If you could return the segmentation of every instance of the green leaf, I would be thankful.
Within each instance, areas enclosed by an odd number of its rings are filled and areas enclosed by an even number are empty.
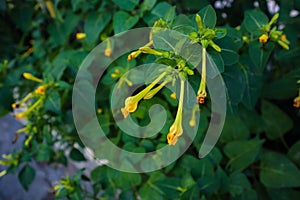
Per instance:
[[[260,175],[260,179],[263,184],[268,187],[278,188],[291,187],[299,187],[300,185],[300,172],[298,168],[285,156],[281,154],[273,152],[268,152],[263,155],[263,156],[261,160],[260,169],[261,167]]]
[[[298,140],[298,141],[294,143],[292,147],[289,149],[288,154],[287,154],[292,161],[294,161],[300,168],[300,140]]]
[[[52,91],[48,96],[46,99],[44,106],[45,109],[49,111],[53,112],[57,114],[60,114],[61,112],[61,107],[60,96],[58,92],[54,91]]]
[[[289,116],[274,104],[271,103],[267,101],[262,101],[262,108],[261,106],[262,113],[262,117],[263,119],[265,132],[267,137],[272,140],[276,139],[281,137],[290,130],[292,129],[293,125],[293,123]]]
[[[229,191],[232,197],[236,196],[241,195],[246,192],[246,191],[251,189],[251,185],[245,174],[237,172],[232,174],[229,177]]]
[[[83,59],[85,55],[85,53],[79,52],[77,52],[73,50],[67,50],[59,53],[54,59],[51,65],[45,70],[45,74],[49,74],[57,80],[61,80],[60,79],[62,76],[67,67],[71,65],[72,68],[78,69],[80,64]]]
[[[292,59],[300,57],[300,48],[299,46],[295,46],[297,47],[292,48],[287,51],[288,50],[281,50],[276,56],[276,58],[280,61],[288,61]]]
[[[229,163],[228,161],[227,166],[230,166],[231,171],[242,171],[255,161],[256,158],[261,148],[262,142],[263,141],[257,140],[252,140],[248,141],[235,141],[227,143],[225,147],[224,148],[224,152],[227,156],[229,159]]]
[[[268,18],[264,13],[257,9],[249,11],[247,11],[245,13],[245,17],[244,22],[246,29],[250,32],[254,32],[259,30],[260,28],[268,23]]]
[[[203,22],[206,26],[207,28],[211,28],[211,29],[215,27],[217,19],[215,10],[213,8],[211,5],[209,5],[205,7],[199,11],[199,15],[201,16]]]
[[[86,160],[84,156],[78,149],[74,148],[73,147],[69,155],[72,160],[77,161],[84,161]]]
[[[263,132],[263,121],[261,115],[258,114],[257,111],[253,110],[249,110],[244,107],[240,107],[239,110],[239,114],[241,118],[245,124],[248,128],[251,133],[259,134],[259,133]]]
[[[228,66],[225,68],[225,72],[222,74],[223,76],[224,81],[226,85],[228,101],[230,102],[230,104],[236,105],[242,101],[243,95],[246,88],[245,77],[244,75],[243,77],[243,72],[241,68],[237,64],[235,65]]]
[[[200,0],[202,1],[196,0],[190,0],[186,1],[183,1],[179,2],[182,4],[182,7],[190,11],[197,11],[206,6],[210,4],[209,3],[207,0]]]
[[[170,199],[175,199],[179,196],[180,192],[178,189],[180,187],[180,183],[181,179],[179,178],[165,178],[161,180],[154,183],[153,184],[159,188],[163,193],[167,194],[167,197]]]
[[[242,69],[246,87],[243,96],[243,104],[249,109],[253,109],[260,95],[262,82],[262,74],[256,71],[257,70],[255,66],[249,59],[249,57],[245,56],[244,56],[240,58],[241,63],[240,61],[239,65],[241,69]]]
[[[194,185],[194,186],[190,188],[181,195],[181,199],[195,200],[199,200],[200,194],[200,190],[197,184]]]
[[[65,15],[66,15],[62,23],[57,20],[53,23],[51,23],[48,27],[48,31],[50,36],[49,41],[51,44],[62,45],[66,43],[67,40],[68,42],[68,38],[70,35],[75,29],[81,18],[81,16],[79,15],[74,14],[71,10],[68,10]]]
[[[92,170],[90,176],[91,174],[91,179],[95,182],[100,182],[105,183],[106,178],[106,174],[107,168],[106,166],[99,166],[97,167]]]
[[[18,175],[18,178],[21,184],[26,191],[28,191],[29,187],[33,181],[35,177],[36,171],[35,173],[35,169],[33,169],[30,165],[26,164],[21,170]]]
[[[48,161],[50,159],[52,152],[51,148],[47,145],[49,144],[42,143],[39,147],[36,158],[37,161]]]
[[[111,168],[107,168],[107,177],[110,183],[114,185],[115,188],[119,188],[123,190],[128,190],[133,188],[136,186],[141,184],[142,178],[141,180],[141,175],[136,173],[129,173],[121,172]]]
[[[295,190],[287,188],[280,188],[282,189],[274,188],[267,188],[267,191],[271,199],[272,200],[298,200],[300,195],[300,192],[295,189]]]
[[[119,11],[115,13],[113,19],[113,25],[115,34],[125,31],[126,31],[133,27],[138,21],[139,20],[139,16],[136,15],[134,16],[129,15],[127,12],[121,11]]]
[[[128,11],[132,11],[139,2],[139,0],[126,0],[128,1],[120,0],[113,0],[113,2],[121,8]]]
[[[212,78],[213,78],[218,74],[224,72],[224,63],[222,58],[220,54],[214,51],[210,51],[207,55],[206,63],[207,71],[207,77]]]
[[[229,37],[224,37],[224,38],[217,40],[216,43],[217,44],[221,47],[221,55],[225,65],[232,65],[238,62],[239,58],[238,52],[237,54],[238,49],[233,40]]]
[[[147,11],[151,10],[156,3],[156,0],[144,0],[140,6],[140,7],[143,11]]]
[[[220,39],[226,36],[227,32],[227,29],[225,28],[216,28],[215,30],[216,34],[216,38],[219,39]]]
[[[168,3],[166,2],[161,2],[155,6],[151,13],[154,15],[155,15],[159,18],[163,18],[164,17],[166,12],[171,8],[173,7]]]
[[[249,44],[249,54],[251,59],[255,66],[256,65],[260,72],[263,72],[265,68],[271,54],[275,46],[274,43],[268,43],[265,48],[262,48],[262,44],[258,41],[255,41]]]
[[[187,34],[193,31],[195,31],[195,26],[194,28],[192,21],[185,15],[181,14],[175,17],[173,22],[172,25],[172,30],[178,31],[182,33]]]
[[[75,12],[80,9],[84,10],[86,9],[82,9],[88,6],[88,4],[84,1],[86,0],[71,0],[72,5],[72,9],[74,13]]]
[[[214,177],[208,176],[203,176],[197,180],[198,188],[199,186],[200,191],[204,192],[204,193],[209,195],[214,193],[218,188],[218,184],[219,184],[218,180],[213,178]]]
[[[247,139],[248,138],[250,134],[248,129],[244,123],[238,116],[234,115],[228,115],[225,120],[225,122],[220,139],[220,141],[224,142],[226,143],[230,141]]]
[[[87,43],[91,44],[97,40],[98,39],[99,41],[99,35],[104,29],[107,25],[111,19],[111,14],[107,12],[102,13],[92,12],[90,13],[89,13],[86,19],[84,26],[84,31],[86,34],[86,39]]]
[[[164,21],[165,19],[166,23],[171,24],[173,21],[175,17],[175,11],[176,7],[175,6],[171,6],[173,7],[170,7],[167,11],[164,16]]]
[[[299,85],[297,82],[300,78],[300,69],[295,69],[287,74],[283,75],[284,76],[266,85],[263,89],[263,93],[262,93],[264,97],[272,99],[286,99],[294,97],[297,95],[297,91],[299,87]]]
[[[22,4],[22,6],[14,6],[16,7],[12,10],[13,14],[14,15],[10,15],[13,21],[15,26],[20,29],[24,32],[26,32],[31,29],[32,18],[34,11],[31,7],[30,4]]]

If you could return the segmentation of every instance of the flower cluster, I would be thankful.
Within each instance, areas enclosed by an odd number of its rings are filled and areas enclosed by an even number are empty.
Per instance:
[[[264,32],[263,33],[259,38],[259,42],[263,44],[264,45],[271,41],[278,43],[280,46],[287,50],[289,49],[289,45],[290,43],[287,39],[285,34],[283,34],[283,32],[279,30],[278,31],[276,26],[274,26],[271,30],[271,27],[277,20],[279,16],[279,14],[278,13],[273,16],[268,24],[265,25],[260,29]]]
[[[15,114],[15,117],[18,119],[24,118],[28,116],[31,112],[41,106],[45,99],[45,95],[47,88],[51,85],[47,84],[41,84],[36,89],[25,96],[24,98],[17,102],[12,104],[12,107],[13,109],[25,107],[27,106],[25,104],[31,99],[38,99],[30,105],[27,109],[26,111]],[[31,80],[36,82],[41,83],[43,82],[43,80],[38,78],[31,74],[26,72],[22,74],[25,79]]]
[[[197,100],[199,104],[203,104],[207,95],[206,88],[206,62],[207,50],[205,50],[209,47],[212,47],[215,51],[220,52],[221,52],[221,48],[213,41],[216,37],[217,32],[224,32],[225,35],[227,33],[222,29],[216,29],[218,28],[213,29],[207,28],[203,22],[201,16],[197,14],[196,15],[195,20],[197,24],[198,28],[197,32],[193,32],[189,34],[190,38],[196,42],[200,43],[202,46],[202,65],[201,80],[199,88],[197,94]]]
[[[178,56],[173,52],[169,52],[155,49],[152,47],[153,43],[153,34],[155,34],[164,28],[168,28],[165,22],[160,19],[154,25],[155,28],[159,27],[160,29],[152,29],[148,43],[137,50],[128,55],[128,59],[129,61],[136,58],[141,54],[149,54],[164,58],[170,61],[170,63],[177,63],[172,66],[170,66],[166,69],[162,70],[160,75],[156,77],[154,81],[136,95],[128,97],[125,101],[125,106],[120,109],[125,119],[129,114],[136,111],[139,101],[143,99],[151,99],[156,94],[165,86],[172,81],[173,85],[178,79],[180,82],[180,90],[179,101],[176,116],[174,122],[170,127],[169,132],[167,135],[167,140],[169,145],[175,145],[183,132],[182,123],[183,105],[184,99],[185,85],[188,75],[194,75],[194,72],[188,62]],[[206,88],[206,58],[207,54],[206,49],[210,46],[218,52],[222,49],[212,41],[216,36],[216,32],[221,30],[207,28],[202,22],[200,15],[196,14],[196,20],[198,27],[198,32],[193,32],[189,35],[192,41],[202,44],[202,71],[201,80],[197,96],[197,101],[199,104],[203,104],[207,95]],[[199,105],[196,105],[192,112],[192,117],[190,121],[190,126],[195,126],[196,122],[195,117],[196,113],[199,109]],[[119,77],[118,72],[114,72],[111,77]],[[176,94],[174,93],[169,97],[176,98]]]

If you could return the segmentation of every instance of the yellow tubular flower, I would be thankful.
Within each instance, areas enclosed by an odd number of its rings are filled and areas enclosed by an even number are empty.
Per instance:
[[[157,91],[158,93],[168,82],[169,81],[165,81],[157,87],[149,91],[144,97],[144,99],[151,99],[156,93],[157,95]]]
[[[269,38],[267,34],[262,34],[259,38],[259,42],[263,44],[266,44],[267,43]]]
[[[197,93],[197,99],[198,103],[203,104],[205,101],[206,95],[207,97],[206,88],[206,48],[203,47],[202,50],[202,69],[201,80],[198,92]]]
[[[21,112],[23,113],[19,113],[15,114],[15,118],[17,119],[21,119],[26,117],[27,113],[25,112]]]
[[[98,108],[97,111],[98,114],[102,114],[103,112],[104,111],[100,108]]]
[[[17,113],[15,116],[16,119],[19,119],[24,118],[37,107],[41,104],[44,98],[39,98],[29,109],[24,112],[20,113]]]
[[[170,96],[172,99],[176,99],[176,93],[173,92]]]
[[[23,75],[24,78],[30,80],[38,82],[42,82],[43,80],[39,78],[36,77],[30,73],[24,72]]]
[[[296,108],[299,108],[300,106],[300,90],[299,88],[299,93],[297,97],[295,99],[294,97],[294,102],[293,106]]]
[[[53,3],[49,0],[46,0],[45,3],[51,17],[52,18],[56,18],[55,10],[54,7]]]
[[[0,177],[1,177],[7,174],[7,172],[8,171],[4,170],[0,172]]]
[[[178,139],[178,137],[182,135],[183,131],[182,124],[182,112],[183,108],[184,90],[184,82],[182,79],[181,81],[180,96],[179,100],[179,104],[175,120],[174,122],[171,126],[169,130],[169,132],[167,136],[168,144],[170,145],[174,145],[177,143]]]
[[[34,92],[37,94],[39,94],[44,95],[45,93],[46,87],[43,85],[39,86]]]
[[[192,128],[193,127],[196,125],[196,111],[200,110],[199,109],[198,105],[196,104],[193,108],[192,112],[192,116],[190,122],[189,120],[189,124]]]
[[[76,39],[79,40],[80,40],[86,37],[86,34],[84,33],[76,33]]]
[[[113,78],[118,78],[118,75],[114,73],[112,73],[111,76]]]
[[[155,79],[152,83],[140,92],[134,96],[128,97],[125,101],[125,107],[121,108],[121,111],[125,119],[130,114],[128,113],[134,112],[137,108],[138,102],[154,87],[166,74],[166,72],[163,72],[160,76]]]
[[[107,46],[104,52],[104,55],[108,57],[111,55],[112,51],[110,41],[111,40],[107,39]]]
[[[141,53],[141,52],[142,51],[139,50],[135,51],[128,55],[127,60],[129,61],[134,59],[138,57]]]
[[[160,56],[164,54],[163,53],[155,50],[149,47],[142,47],[139,49],[142,53],[156,55]]]

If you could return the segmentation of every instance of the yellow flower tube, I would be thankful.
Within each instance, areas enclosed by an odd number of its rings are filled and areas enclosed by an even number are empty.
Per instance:
[[[155,79],[152,83],[140,92],[134,96],[128,97],[125,101],[125,107],[121,108],[121,111],[125,119],[129,114],[129,113],[134,112],[137,108],[138,102],[154,87],[166,74],[166,72],[163,72],[160,76]]]
[[[174,145],[177,143],[178,139],[178,137],[182,135],[183,131],[182,124],[182,112],[183,108],[184,92],[184,82],[182,79],[181,81],[180,96],[179,100],[179,104],[175,120],[173,124],[171,126],[169,130],[169,132],[167,136],[167,140],[169,145]]]

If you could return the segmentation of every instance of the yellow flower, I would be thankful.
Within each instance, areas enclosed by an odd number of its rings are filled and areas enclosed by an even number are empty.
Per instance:
[[[114,73],[112,73],[111,76],[113,78],[118,78],[118,75]]]
[[[78,40],[82,39],[86,37],[86,34],[84,33],[76,33],[76,39]]]
[[[189,124],[192,128],[193,127],[197,124],[196,123],[195,119],[191,119],[189,122]]]
[[[0,172],[0,177],[1,177],[7,174],[7,172],[8,171],[4,170]]]
[[[132,60],[139,56],[141,53],[141,52],[142,51],[138,50],[136,51],[135,51],[128,55],[127,60],[128,58],[128,61]]]
[[[46,87],[42,85],[38,87],[34,92],[37,94],[39,94],[44,95],[45,93],[45,91]]]
[[[176,99],[176,93],[173,92],[170,96],[172,99]]]
[[[197,93],[197,102],[201,104],[203,104],[205,101],[206,95],[207,97],[206,86],[206,48],[203,47],[202,50],[202,69],[201,80],[198,92]]]
[[[300,106],[300,88],[299,90],[299,94],[295,99],[294,97],[294,102],[293,106],[296,108],[299,108]]]
[[[112,51],[110,41],[111,40],[107,39],[107,46],[104,52],[104,55],[108,57],[111,55]]]
[[[129,97],[125,100],[125,107],[121,108],[121,111],[125,119],[130,114],[128,113],[134,112],[137,108],[138,102],[154,87],[166,74],[166,72],[163,72],[160,76],[155,79],[152,83],[140,92],[137,94],[133,96]]]
[[[181,126],[177,126],[176,124],[173,124],[170,128],[169,132],[167,136],[168,144],[171,145],[175,145],[177,143],[178,139],[179,136],[182,135],[183,131],[181,124],[179,125]]]
[[[53,19],[56,18],[56,15],[53,3],[50,1],[45,1],[45,3],[50,15]]]
[[[38,82],[42,82],[43,80],[39,78],[36,77],[30,73],[24,72],[23,75],[24,78],[30,80]]]
[[[108,57],[111,55],[112,51],[111,49],[105,49],[104,55]]]
[[[20,104],[14,103],[10,106],[14,109],[17,108],[19,105]]]
[[[207,95],[206,91],[204,90],[202,91],[200,91],[197,95],[197,102],[200,104],[204,104],[205,103],[205,99]]]
[[[195,120],[196,116],[196,111],[199,111],[199,108],[197,104],[195,105],[194,106],[192,110],[192,116],[190,122],[189,120],[189,124],[192,128],[193,127],[196,125],[196,118]]]
[[[25,112],[21,112],[23,113],[19,113],[15,114],[15,118],[17,119],[21,119],[26,117],[27,113]]]
[[[284,33],[282,36],[281,34],[280,40],[284,40],[283,41],[287,39],[286,35]]]
[[[163,53],[158,51],[146,46],[142,47],[139,49],[142,53],[156,55],[160,56],[164,54]]]
[[[149,91],[144,97],[144,99],[150,99],[158,92],[169,82],[167,81],[165,81],[157,87]]]
[[[181,86],[180,93],[179,104],[175,120],[174,122],[171,126],[169,130],[169,132],[167,136],[167,140],[169,145],[174,145],[177,143],[178,139],[178,137],[182,135],[183,131],[182,124],[182,113],[183,107],[184,89],[184,82],[185,81],[181,80]]]
[[[259,42],[263,44],[266,44],[267,43],[269,38],[267,34],[262,34],[259,38]]]
[[[102,114],[103,112],[104,111],[100,108],[98,108],[97,111],[98,114]]]

